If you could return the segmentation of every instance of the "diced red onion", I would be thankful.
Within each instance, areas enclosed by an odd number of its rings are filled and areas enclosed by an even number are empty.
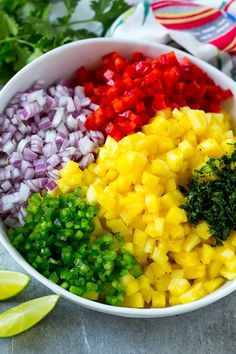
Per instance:
[[[54,128],[58,127],[62,120],[64,113],[64,108],[61,107],[57,109],[52,121],[52,127]]]
[[[44,117],[46,118],[42,118],[39,124],[38,125],[38,126],[40,130],[44,130],[45,131],[49,129],[52,125],[51,121],[47,118],[49,117]]]
[[[85,155],[86,155],[94,151],[95,150],[95,146],[94,142],[90,140],[87,136],[84,136],[83,138],[79,140],[79,148],[82,154]]]
[[[60,169],[71,159],[81,163],[82,168],[95,159],[93,153],[102,140],[104,136],[87,131],[84,124],[88,114],[97,109],[97,105],[91,103],[90,99],[85,97],[83,86],[77,86],[73,89],[68,84],[64,85],[63,81],[46,89],[44,81],[37,81],[29,91],[15,94],[4,113],[0,115],[0,143],[2,143],[3,151],[6,156],[0,157],[0,178],[1,182],[0,191],[0,210],[4,221],[9,214],[16,221],[23,223],[22,204],[26,208],[28,196],[33,192],[37,192],[44,188],[51,190],[56,186],[54,181],[60,177],[58,172],[55,168]]]
[[[37,154],[28,148],[25,148],[23,152],[23,155],[25,159],[29,161],[33,161],[33,160],[37,159]]]
[[[51,191],[53,191],[56,187],[56,183],[53,181],[51,181],[46,184],[46,188]]]

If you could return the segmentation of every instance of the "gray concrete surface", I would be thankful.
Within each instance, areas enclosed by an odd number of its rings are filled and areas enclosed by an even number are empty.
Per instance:
[[[112,316],[90,311],[64,300],[60,301],[54,311],[35,327],[15,337],[8,339],[0,339],[0,354],[193,354],[236,354],[236,293],[235,293],[212,305],[197,311],[183,315],[168,318],[156,319],[131,319]],[[6,302],[0,303],[0,313],[24,301],[45,295],[50,294],[49,290],[32,278],[31,283],[25,291],[16,297]],[[20,270],[20,268],[0,244],[0,269]]]

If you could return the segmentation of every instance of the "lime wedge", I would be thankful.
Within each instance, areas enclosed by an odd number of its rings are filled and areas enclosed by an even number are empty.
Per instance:
[[[10,298],[16,295],[22,291],[29,283],[30,282],[30,278],[29,276],[19,272],[0,270],[0,301],[3,300]]]
[[[0,315],[0,338],[8,337],[16,335],[30,328],[44,318],[55,306],[59,298],[59,295],[50,295],[47,296],[28,301],[17,306],[1,314]]]

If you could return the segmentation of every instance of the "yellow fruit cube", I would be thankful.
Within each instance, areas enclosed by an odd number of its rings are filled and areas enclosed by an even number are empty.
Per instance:
[[[151,165],[151,169],[152,173],[158,176],[167,176],[170,172],[170,170],[166,162],[160,159],[156,159],[152,161]]]
[[[200,259],[199,260],[199,255],[197,251],[191,251],[189,252],[184,252],[174,253],[174,258],[177,264],[178,264],[185,268],[194,266],[199,265]]]
[[[197,226],[195,230],[199,237],[205,240],[209,239],[211,236],[210,232],[209,231],[209,227],[207,223],[205,222],[200,222]]]
[[[147,289],[140,289],[140,293],[141,293],[145,302],[145,303],[149,304],[151,302],[152,292],[152,288],[150,287]]]
[[[164,218],[156,217],[154,222],[153,223],[149,223],[146,228],[145,231],[146,234],[154,238],[157,238],[162,236],[164,232],[164,222],[165,222]]]
[[[222,267],[222,263],[216,261],[212,261],[209,265],[207,271],[210,279],[212,279],[218,276],[220,272],[220,270]]]
[[[187,252],[191,251],[194,247],[200,243],[201,241],[200,237],[198,235],[194,233],[190,233],[186,238],[184,243],[183,246],[184,251]]]
[[[169,168],[173,171],[175,171],[175,172],[180,170],[182,166],[183,160],[183,153],[180,149],[176,148],[178,149],[172,150],[166,153],[166,161]]]
[[[199,266],[195,266],[189,267],[184,269],[185,278],[187,279],[191,279],[202,278],[206,275],[206,270],[205,265],[197,265]]]
[[[150,287],[150,282],[148,278],[143,274],[144,275],[142,275],[138,278],[139,286],[140,284],[140,289],[149,289]]]
[[[165,292],[161,291],[152,291],[152,307],[157,308],[162,308],[166,306],[166,303]]]
[[[216,278],[212,280],[207,281],[203,283],[204,289],[208,292],[206,293],[210,293],[214,291],[218,288],[224,283],[224,279],[220,277]]]
[[[204,133],[206,129],[207,125],[207,118],[205,112],[200,110],[191,110],[187,108],[186,107],[185,113],[186,113],[192,128],[192,129],[196,135],[199,135]]]
[[[79,172],[80,170],[77,162],[69,161],[68,161],[66,165],[63,169],[60,170],[60,175],[61,177],[65,177],[67,175],[69,176]]]
[[[148,212],[152,213],[156,213],[160,208],[160,199],[157,198],[156,194],[152,193],[145,195],[145,201],[146,207],[148,211]]]
[[[154,247],[154,249],[150,257],[153,260],[160,264],[163,264],[167,262],[168,261],[168,257],[160,248],[156,247]]]
[[[148,238],[147,242],[145,243],[144,250],[147,253],[152,253],[154,248],[156,244],[156,240],[155,240],[152,238]]]
[[[202,143],[198,145],[198,148],[200,152],[207,156],[219,157],[221,156],[223,152],[221,146],[214,140],[216,139],[212,139],[208,138],[210,139],[205,139],[205,140],[201,142]]]
[[[129,296],[133,294],[134,294],[140,290],[140,286],[138,280],[136,279],[131,282],[125,285],[125,291],[127,296]]]
[[[188,280],[186,279],[182,279],[174,278],[173,280],[172,278],[168,286],[168,290],[170,291],[171,295],[173,295],[178,297],[182,295],[188,291],[191,287],[191,286]]]
[[[149,173],[145,171],[144,171],[142,175],[142,184],[148,187],[152,188],[156,188],[156,187],[159,182],[160,178],[156,176],[153,174]]]
[[[117,158],[116,162],[116,166],[119,172],[124,175],[130,174],[133,177],[138,176],[142,173],[145,166],[147,162],[147,159],[145,155],[141,153],[129,150],[127,152],[123,153]]]
[[[156,134],[164,136],[168,136],[171,129],[171,126],[167,119],[164,119],[166,118],[159,116],[155,116],[157,117],[154,117],[150,124],[144,125],[142,128],[142,130],[146,135],[153,134],[157,135]]]
[[[164,276],[161,278],[156,280],[154,286],[156,290],[162,291],[166,291],[168,288],[168,286],[170,282],[170,280],[168,276]]]
[[[168,179],[168,180],[166,184],[166,190],[165,188],[166,193],[171,192],[175,190],[176,190],[177,186],[176,184],[176,180],[175,178],[172,178]]]
[[[236,279],[236,270],[234,271],[230,271],[226,268],[228,267],[222,267],[220,270],[220,274],[225,278],[229,280],[233,280]]]
[[[201,253],[200,258],[201,256],[201,262],[203,262],[205,264],[211,264],[209,263],[213,260],[215,253],[215,252],[214,248],[207,244],[203,244],[202,248],[201,249]]]
[[[203,286],[202,282],[195,284],[192,288],[182,295],[180,297],[180,302],[183,304],[191,302],[199,299],[206,295],[207,293]]]
[[[218,247],[215,253],[215,260],[220,262],[224,263],[229,260],[233,258],[235,254],[231,249],[225,248],[224,246],[222,247]]]
[[[135,279],[130,273],[126,275],[121,277],[120,280],[124,287],[125,286],[126,286],[136,280]]]
[[[127,300],[128,305],[133,308],[143,308],[144,306],[144,299],[141,293],[139,292],[136,293],[128,297]]]
[[[178,148],[182,153],[184,158],[184,159],[189,157],[192,156],[194,151],[193,152],[193,147],[188,140],[183,140],[179,143]]]
[[[165,221],[170,224],[175,225],[179,225],[179,224],[187,221],[187,219],[185,211],[176,206],[172,206],[168,212],[165,218]]]
[[[136,229],[135,229],[133,237],[133,242],[136,246],[137,245],[141,247],[145,247],[143,246],[146,244],[147,240],[147,234],[144,232],[140,230]]]

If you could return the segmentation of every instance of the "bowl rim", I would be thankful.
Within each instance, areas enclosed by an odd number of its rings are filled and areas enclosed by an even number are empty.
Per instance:
[[[71,301],[86,308],[105,313],[115,315],[126,317],[141,318],[148,318],[165,317],[177,315],[193,311],[199,309],[215,302],[228,295],[236,290],[236,280],[228,281],[218,289],[200,299],[190,303],[171,306],[163,308],[146,308],[142,309],[138,308],[121,307],[113,306],[89,300],[71,293],[60,286],[54,283],[42,275],[29,264],[11,244],[6,233],[6,236],[1,232],[5,230],[0,228],[0,241],[8,252],[23,269],[41,283],[54,292]],[[181,50],[170,46],[152,42],[153,41],[142,41],[126,39],[108,38],[92,38],[73,42],[56,48],[44,54],[24,67],[10,79],[0,92],[0,101],[5,92],[10,87],[31,67],[37,66],[40,62],[45,60],[52,55],[59,54],[68,48],[75,47],[79,47],[85,44],[95,44],[99,42],[116,44],[114,43],[125,44],[137,44],[141,47],[148,46],[163,50],[167,52],[173,50],[180,56],[185,56],[190,57],[191,61],[203,68],[207,68],[208,73],[213,76],[217,71],[217,75],[221,75],[228,86],[235,86],[235,101],[236,99],[236,83],[230,78],[211,65]]]

